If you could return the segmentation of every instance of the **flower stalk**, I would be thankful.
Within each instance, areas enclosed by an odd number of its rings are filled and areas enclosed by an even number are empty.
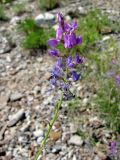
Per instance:
[[[41,156],[46,145],[48,139],[51,131],[54,124],[57,119],[61,105],[62,105],[63,98],[63,94],[62,92],[60,100],[57,102],[56,106],[56,110],[53,118],[50,124],[49,123],[49,127],[44,139],[43,140],[41,145],[38,150],[38,151],[34,160],[40,160]]]

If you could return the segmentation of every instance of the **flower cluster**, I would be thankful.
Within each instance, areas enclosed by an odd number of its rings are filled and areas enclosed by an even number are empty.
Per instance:
[[[58,17],[59,27],[56,32],[56,38],[53,38],[48,41],[48,44],[53,48],[55,48],[62,40],[63,38],[64,40],[64,44],[65,48],[72,48],[82,43],[82,37],[80,36],[77,37],[75,33],[75,30],[77,30],[78,26],[77,22],[75,21],[71,24],[64,22],[64,18],[62,14],[60,13],[58,13]],[[58,53],[59,55],[58,50],[54,49],[55,54],[58,55]]]
[[[115,141],[112,141],[110,144],[110,153],[112,156],[116,155],[117,150],[117,146]]]
[[[120,74],[117,74],[116,77],[116,82],[119,86],[120,84]]]
[[[78,45],[80,45],[82,42],[82,37],[80,36],[76,36],[75,30],[76,31],[78,27],[78,25],[76,21],[75,21],[71,24],[65,22],[64,19],[63,15],[60,13],[58,13],[57,18],[58,18],[59,26],[56,32],[56,38],[53,38],[48,41],[49,46],[50,44],[51,49],[48,51],[50,55],[57,58],[56,64],[55,65],[53,69],[51,74],[52,74],[51,84],[56,87],[64,91],[64,95],[69,99],[71,97],[73,97],[73,95],[70,90],[71,82],[74,81],[78,81],[81,77],[81,73],[78,73],[77,69],[79,64],[81,64],[84,62],[84,58],[79,56],[79,55],[77,52],[74,57],[71,55],[70,50]],[[64,55],[60,53],[60,52],[57,48],[57,47],[60,43],[65,46],[66,52]]]

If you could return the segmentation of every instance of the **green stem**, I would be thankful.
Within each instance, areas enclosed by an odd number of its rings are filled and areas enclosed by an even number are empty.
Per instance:
[[[59,110],[61,106],[63,98],[63,94],[62,94],[60,99],[57,103],[56,105],[56,109],[55,114],[52,120],[50,126],[49,124],[49,128],[45,136],[45,138],[44,138],[42,143],[40,147],[39,148],[34,160],[39,160],[40,155],[42,155],[43,151],[44,147],[45,148],[47,141],[48,138],[52,128],[58,116]]]

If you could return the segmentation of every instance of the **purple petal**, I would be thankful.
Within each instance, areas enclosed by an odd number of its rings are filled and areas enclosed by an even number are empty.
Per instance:
[[[73,48],[77,43],[76,37],[75,33],[71,33],[73,34],[66,34],[64,37],[64,42],[65,48]]]
[[[73,31],[74,29],[75,31],[78,27],[78,25],[77,21],[74,21],[72,24]]]
[[[64,17],[62,13],[59,12],[57,15],[58,22],[61,23],[64,21]]]
[[[75,64],[79,64],[84,62],[84,58],[79,56],[79,54],[76,54],[75,59]]]
[[[62,57],[61,57],[57,60],[56,65],[56,67],[61,68],[63,67],[62,61]]]
[[[81,44],[82,42],[82,36],[78,36],[77,39],[77,45]]]
[[[70,55],[66,60],[66,64],[68,68],[73,68],[75,65],[72,60],[72,57]]]
[[[50,81],[52,85],[56,86],[57,84],[57,79],[55,77],[50,80]]]
[[[55,47],[59,44],[59,40],[58,40],[54,38],[52,40],[51,38],[48,42],[48,43],[51,47]]]
[[[72,77],[73,81],[78,81],[81,75],[80,73],[78,74],[77,75],[76,71],[72,71]]]
[[[64,23],[64,30],[65,32],[69,32],[71,28],[71,25],[68,23]]]
[[[60,77],[61,76],[61,72],[59,68],[58,67],[54,67],[52,71],[52,76],[56,78]]]
[[[69,56],[66,60],[66,64],[69,65],[72,61],[72,56]]]
[[[59,56],[59,51],[56,49],[52,49],[54,50],[48,50],[49,54],[52,56]]]
[[[56,37],[59,41],[60,39],[61,41],[63,32],[62,27],[59,27],[57,30],[56,35]]]
[[[69,35],[66,34],[64,37],[64,41],[65,45],[64,43],[66,49],[67,48],[70,46]]]
[[[65,83],[62,83],[61,87],[64,89],[62,90],[69,91],[69,85]]]

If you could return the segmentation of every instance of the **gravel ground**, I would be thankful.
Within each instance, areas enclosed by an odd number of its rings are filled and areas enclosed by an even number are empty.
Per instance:
[[[29,54],[20,47],[20,42],[22,38],[19,34],[16,33],[15,26],[15,21],[10,22],[0,23],[0,160],[33,160],[38,146],[39,146],[46,132],[48,126],[47,125],[51,120],[54,114],[55,108],[53,104],[57,95],[56,91],[49,92],[50,87],[49,83],[50,77],[50,71],[54,64],[54,60],[50,58],[48,54],[42,54],[40,50],[38,52],[36,56],[29,56]],[[106,122],[99,117],[99,111],[90,105],[90,101],[91,97],[95,96],[95,88],[93,83],[89,82],[87,85],[82,81],[75,84],[75,90],[77,87],[77,95],[81,97],[81,101],[78,107],[72,118],[72,112],[68,110],[68,102],[63,102],[58,119],[54,126],[43,155],[42,160],[103,160],[107,159],[109,142],[115,134],[112,131],[106,128]],[[120,18],[120,4],[119,0],[106,1],[102,0],[93,0],[92,2],[87,0],[83,1],[76,1],[70,0],[68,4],[65,8],[60,9],[67,14],[71,8],[72,11],[81,6],[84,12],[94,7],[98,7],[106,11],[115,18]],[[26,13],[18,17],[21,20],[30,14],[33,18],[38,15],[39,11],[36,3],[30,1],[26,1],[30,7],[31,13]],[[14,43],[12,45],[7,39],[8,32],[13,39]],[[6,11],[11,15],[12,20],[15,16],[10,10]],[[116,35],[119,43],[120,36]],[[78,130],[83,132],[78,135]],[[55,10],[51,12],[55,13],[59,10]],[[97,140],[101,142],[101,144],[97,144]]]

